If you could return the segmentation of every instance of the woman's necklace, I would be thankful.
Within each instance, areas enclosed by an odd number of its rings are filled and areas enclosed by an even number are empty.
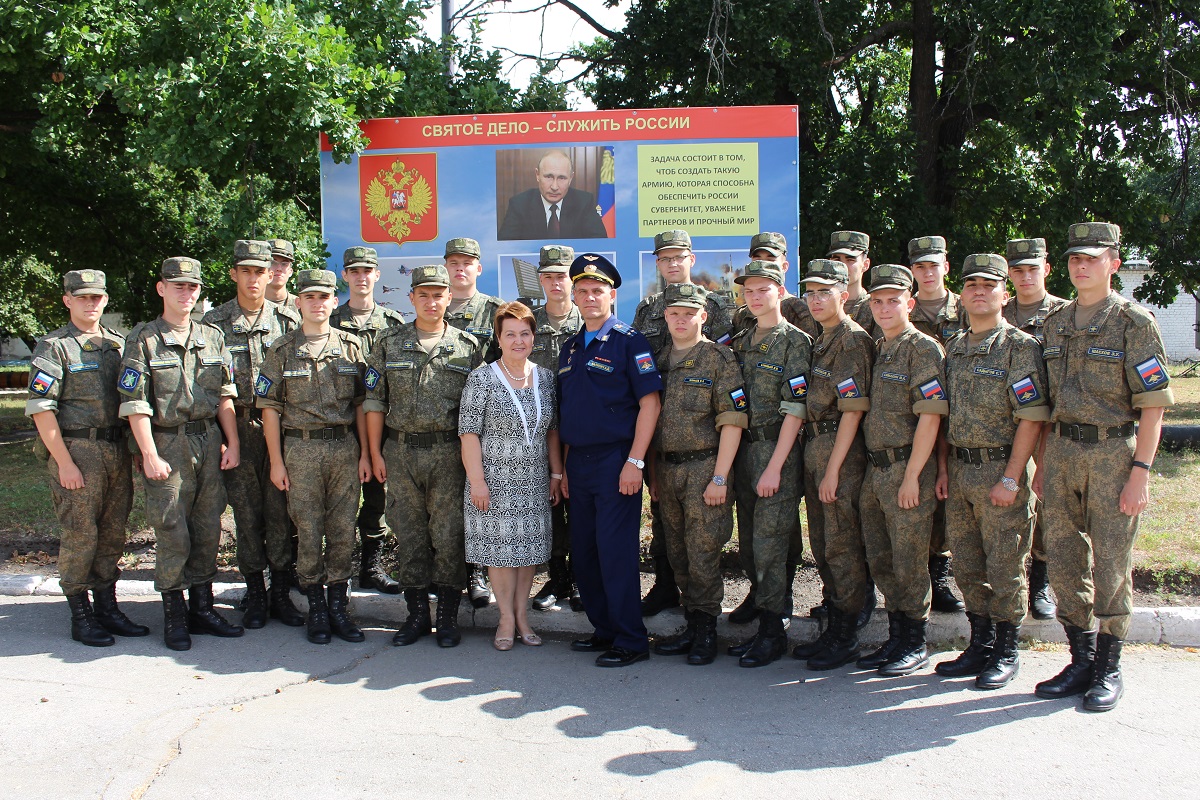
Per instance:
[[[499,361],[502,369],[508,378],[513,382],[519,384],[523,384],[528,380],[528,376],[523,369],[520,377],[516,377],[509,371],[502,358],[499,359]]]

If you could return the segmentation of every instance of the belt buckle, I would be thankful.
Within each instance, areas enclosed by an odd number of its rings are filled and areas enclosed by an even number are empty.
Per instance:
[[[323,428],[321,431],[321,441],[332,441],[334,437],[334,428]]]

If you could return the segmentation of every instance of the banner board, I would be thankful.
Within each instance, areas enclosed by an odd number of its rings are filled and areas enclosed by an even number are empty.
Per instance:
[[[376,119],[362,123],[369,147],[346,163],[335,163],[327,139],[321,141],[322,230],[331,252],[329,267],[340,275],[342,250],[365,242],[379,251],[382,274],[376,300],[411,317],[408,276],[414,267],[442,262],[446,240],[464,236],[480,241],[483,267],[478,290],[506,299],[539,298],[536,271],[540,246],[553,243],[604,254],[615,263],[624,281],[618,292],[617,315],[629,322],[640,299],[661,288],[653,253],[654,235],[668,229],[688,230],[698,259],[691,279],[711,290],[737,292],[733,279],[748,260],[748,238],[761,231],[781,231],[789,242],[788,289],[795,291],[799,199],[797,107],[766,106],[539,113]]]

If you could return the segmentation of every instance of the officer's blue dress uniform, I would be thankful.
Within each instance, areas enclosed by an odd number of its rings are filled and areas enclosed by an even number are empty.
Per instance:
[[[565,466],[568,478],[571,550],[577,585],[588,617],[595,629],[595,638],[613,642],[613,646],[639,653],[648,652],[648,635],[641,616],[639,571],[641,492],[627,496],[619,492],[619,477],[631,449],[641,397],[662,390],[662,381],[646,338],[611,315],[588,345],[585,328],[564,342],[559,361],[560,439],[569,449]]]

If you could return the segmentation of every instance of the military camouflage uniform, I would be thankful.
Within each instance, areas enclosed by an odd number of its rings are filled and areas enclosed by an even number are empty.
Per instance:
[[[730,349],[702,339],[673,368],[670,364],[671,343],[660,350],[656,360],[664,381],[662,407],[654,440],[659,504],[667,553],[687,611],[700,611],[713,617],[720,616],[723,588],[720,564],[721,551],[732,535],[733,510],[731,489],[727,491],[727,502],[719,506],[707,506],[702,495],[714,476],[722,425],[748,426],[748,415],[735,407],[735,398],[744,396],[741,372]]]
[[[119,578],[118,564],[125,541],[125,526],[132,502],[131,456],[124,440],[128,430],[118,416],[117,382],[120,374],[122,338],[115,332],[102,326],[97,334],[83,334],[72,322],[42,337],[34,351],[31,364],[31,379],[25,413],[30,416],[47,411],[55,414],[65,445],[85,481],[82,489],[66,490],[59,481],[59,466],[53,458],[46,460],[55,511],[62,527],[58,565],[61,589],[67,597],[91,590],[108,588]]]
[[[1047,421],[1050,409],[1047,403],[1045,369],[1037,340],[1004,322],[975,347],[970,346],[968,329],[953,335],[947,343],[945,368],[950,409],[947,438],[950,445],[949,490],[946,519],[949,544],[955,554],[956,577],[968,611],[994,621],[1020,625],[1026,613],[1028,595],[1024,563],[1029,551],[1033,526],[1032,459],[1026,465],[1016,499],[1011,506],[999,507],[992,504],[990,493],[1003,476],[1009,462],[1009,454],[1020,420]]]
[[[251,320],[245,316],[235,298],[209,311],[202,321],[221,330],[232,359],[232,371],[238,394],[234,402],[239,440],[240,464],[224,473],[227,496],[235,518],[238,567],[243,574],[263,572],[269,563],[273,574],[282,574],[291,567],[292,556],[285,495],[270,482],[270,465],[261,423],[261,412],[254,406],[254,386],[266,354],[272,343],[299,325],[299,316],[293,310],[264,299],[263,309]]]
[[[928,571],[929,540],[935,503],[936,449],[929,457],[919,476],[919,504],[913,509],[901,509],[897,501],[920,414],[929,413],[944,416],[949,412],[945,393],[944,354],[939,343],[910,326],[891,341],[879,340],[871,383],[871,407],[862,424],[869,458],[860,503],[865,549],[871,575],[885,596],[888,612],[901,612],[914,622],[929,619],[931,587]]]
[[[499,350],[494,338],[493,328],[495,315],[504,301],[499,298],[477,292],[473,296],[455,311],[446,311],[445,322],[452,327],[469,334],[479,342],[483,360],[489,363],[499,357]]]
[[[749,426],[736,456],[734,469],[740,561],[748,576],[752,577],[758,609],[783,615],[791,598],[786,565],[798,563],[802,546],[798,513],[802,448],[798,444],[790,451],[781,470],[779,490],[769,498],[759,498],[755,489],[775,450],[784,414],[806,419],[805,406],[813,340],[785,320],[771,330],[759,344],[753,344],[757,323],[735,337],[731,346],[742,371],[746,397],[744,410],[749,413]]]
[[[123,419],[135,414],[150,415],[157,454],[171,466],[171,474],[161,481],[143,477],[147,519],[156,532],[155,589],[162,594],[212,582],[216,572],[216,557],[221,535],[220,518],[226,506],[227,496],[220,468],[222,433],[215,420],[221,398],[237,396],[231,369],[231,357],[219,328],[192,321],[188,338],[180,341],[162,317],[134,328],[126,339],[118,388],[122,401],[118,412]]]
[[[821,503],[819,487],[834,449],[838,426],[842,412],[869,411],[875,346],[869,335],[853,319],[846,319],[814,342],[807,406],[806,442],[804,456],[804,491],[810,546],[831,603],[848,614],[857,614],[864,604],[868,585],[867,566],[860,521],[860,495],[866,468],[866,456],[861,429],[846,455],[839,472],[836,499],[831,503]]]
[[[430,583],[460,589],[465,585],[463,495],[466,478],[458,435],[458,415],[461,396],[469,373],[482,362],[480,340],[447,325],[443,338],[427,353],[421,348],[415,322],[387,330],[375,344],[368,359],[366,411],[384,413],[386,429],[383,453],[387,468],[387,519],[398,540],[399,582],[405,590],[424,590]]]
[[[1075,329],[1075,300],[1053,312],[1046,318],[1044,356],[1053,408],[1044,459],[1045,520],[1050,582],[1058,600],[1058,618],[1064,625],[1108,635],[1124,640],[1129,630],[1132,608],[1132,551],[1140,518],[1121,513],[1118,500],[1132,468],[1135,446],[1134,429],[1142,408],[1174,405],[1162,337],[1152,314],[1112,291],[1083,330]]]
[[[288,512],[298,531],[297,574],[302,586],[342,584],[351,578],[355,515],[358,509],[360,446],[355,434],[356,407],[363,402],[366,363],[358,337],[332,327],[323,349],[316,354],[300,327],[275,341],[268,353],[254,387],[258,409],[271,408],[280,414],[284,464],[289,475]]]

